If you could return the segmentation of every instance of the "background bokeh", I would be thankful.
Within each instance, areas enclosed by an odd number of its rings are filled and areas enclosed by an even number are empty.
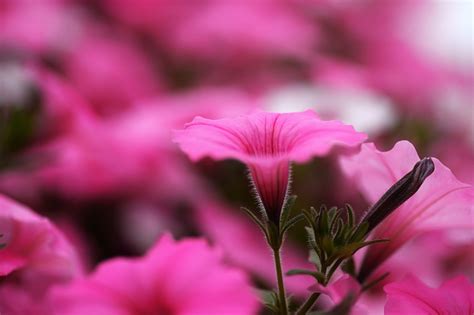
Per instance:
[[[106,258],[141,254],[166,230],[177,236],[202,235],[225,250],[228,262],[247,269],[263,287],[273,280],[270,254],[255,239],[261,236],[238,210],[239,206],[255,207],[245,168],[235,161],[216,162],[205,160],[193,165],[171,140],[172,130],[181,128],[195,116],[216,118],[248,113],[256,109],[281,112],[301,111],[310,108],[326,119],[339,119],[366,133],[381,148],[389,150],[397,140],[406,139],[415,144],[420,155],[438,157],[464,182],[474,184],[474,144],[473,3],[468,0],[361,0],[355,1],[244,0],[0,0],[0,192],[28,205],[55,222],[80,249],[85,264],[90,268]],[[336,158],[337,149],[331,156],[293,167],[293,190],[299,197],[297,207],[352,204],[360,214],[369,205],[339,171]],[[462,272],[473,277],[473,240],[438,234],[417,241],[426,249],[436,238],[436,245],[448,247],[435,270],[441,275]],[[286,258],[290,266],[306,262],[304,234],[293,233]],[[305,292],[307,284],[295,279],[289,286],[293,292]],[[413,257],[409,247],[403,257]]]

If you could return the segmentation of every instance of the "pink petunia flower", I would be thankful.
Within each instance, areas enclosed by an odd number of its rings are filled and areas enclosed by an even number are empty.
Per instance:
[[[154,96],[159,92],[162,85],[145,56],[127,37],[111,36],[107,34],[88,34],[74,46],[66,56],[65,67],[66,74],[77,88],[91,103],[96,111],[103,115],[116,114],[133,105],[133,102]]]
[[[42,314],[43,310],[47,307],[43,301],[47,291],[52,285],[69,281],[82,273],[81,265],[75,251],[59,230],[46,219],[39,216],[23,206],[5,197],[0,195],[0,243],[3,247],[0,251],[0,313],[7,315],[36,314]]]
[[[474,310],[474,285],[470,283],[466,277],[460,276],[445,282],[438,288],[431,288],[413,276],[408,276],[403,280],[385,285],[384,290],[387,294],[387,302],[385,306],[385,315],[412,314],[425,314],[429,315],[440,314],[473,314]]]
[[[77,264],[75,253],[70,245],[59,231],[46,219],[39,216],[23,206],[1,195],[0,196],[0,242],[4,247],[0,252],[0,276],[7,276],[12,272],[28,268],[30,273],[33,269],[35,273],[54,275],[54,277],[68,278],[78,273],[79,267]]]
[[[433,159],[435,167],[433,174],[427,178],[417,193],[386,218],[372,233],[372,239],[391,239],[388,243],[374,245],[369,247],[365,256],[361,271],[362,277],[366,276],[408,241],[422,232],[452,228],[472,228],[473,224],[472,218],[473,214],[474,191],[473,186],[463,183],[456,179],[452,172],[437,159]],[[345,174],[352,178],[370,203],[374,203],[399,179],[411,170],[413,166],[419,159],[418,154],[412,144],[406,141],[401,141],[396,144],[393,149],[387,152],[379,152],[373,143],[363,145],[360,153],[354,156],[341,158],[341,165]]]
[[[79,314],[124,315],[157,314],[196,315],[200,314],[215,315],[225,314],[234,315],[247,315],[256,314],[258,310],[258,301],[245,275],[241,271],[227,267],[221,263],[221,252],[210,247],[203,239],[188,239],[176,242],[169,235],[165,235],[158,242],[143,258],[118,258],[102,263],[94,273],[85,279],[79,280],[69,286],[59,287],[52,292],[51,298],[56,314],[66,315]]]
[[[327,154],[333,146],[338,145],[353,147],[365,140],[365,134],[356,132],[352,127],[337,121],[321,121],[313,111],[280,114],[258,111],[250,115],[224,119],[214,120],[197,117],[190,123],[186,124],[184,130],[176,131],[174,139],[189,156],[193,160],[198,160],[206,156],[219,160],[230,158],[240,160],[248,166],[257,193],[263,207],[274,222],[278,222],[279,215],[288,192],[290,173],[290,161],[302,163],[309,160],[314,156],[322,156]]]

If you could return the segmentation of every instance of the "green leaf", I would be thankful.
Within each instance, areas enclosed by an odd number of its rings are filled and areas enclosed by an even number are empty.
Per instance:
[[[322,206],[321,207],[321,213],[319,218],[318,227],[319,227],[318,234],[322,236],[329,234],[329,226],[328,221],[329,223],[328,213],[327,209],[325,205],[324,205]]]
[[[279,306],[278,295],[276,292],[267,290],[258,290],[261,299],[263,304],[273,312],[276,313],[280,312],[279,311]]]
[[[318,247],[315,237],[314,230],[310,227],[306,226],[305,229],[306,230],[309,244],[313,249],[317,249]]]
[[[315,230],[315,219],[310,211],[306,210],[307,209],[302,209],[302,213],[304,216],[306,220],[313,230]]]
[[[282,211],[280,215],[280,226],[285,226],[291,214],[292,209],[295,203],[297,196],[295,195],[293,195],[288,197],[283,207]]]
[[[345,229],[345,225],[343,219],[339,217],[336,226],[336,232],[333,238],[334,239],[334,243],[338,246],[343,245],[345,242],[344,233]]]
[[[280,234],[278,230],[278,227],[272,221],[268,221],[267,224],[267,232],[269,243],[269,245],[273,248],[271,249],[278,250],[281,246],[281,239]]]
[[[280,236],[283,237],[285,232],[292,227],[292,226],[301,221],[304,219],[304,215],[302,214],[298,214],[287,221],[287,222],[283,228],[281,229]]]
[[[341,214],[341,211],[336,211],[332,216],[330,215],[329,231],[333,236],[336,235],[337,225],[338,222]],[[334,207],[330,209],[334,209],[336,207]]]
[[[349,257],[351,256],[360,249],[367,246],[379,243],[381,243],[389,241],[390,240],[383,239],[379,239],[381,240],[374,240],[366,242],[361,242],[351,243],[337,249],[333,256],[335,256],[334,259],[338,257]]]
[[[310,207],[310,213],[312,214],[314,221],[318,216],[319,218],[320,212],[320,211],[315,209],[314,207]]]
[[[292,269],[287,272],[286,275],[290,276],[299,275],[306,275],[314,277],[318,282],[319,283],[325,283],[326,279],[325,275],[323,273],[316,271],[309,270],[303,269]]]
[[[309,262],[313,263],[316,266],[317,270],[321,270],[321,261],[319,256],[315,250],[310,250],[309,253]]]
[[[355,222],[355,216],[353,208],[349,204],[345,204],[346,213],[347,217],[347,221],[348,225],[352,228],[354,226]]]
[[[333,242],[333,241],[330,237],[326,236],[325,235],[322,239],[322,244],[324,252],[328,254],[328,256],[331,255],[331,254],[335,249]]]
[[[264,223],[250,210],[244,207],[239,208],[246,213],[260,228],[266,235],[266,229]]]
[[[367,229],[368,231],[369,226],[367,222],[361,222],[355,229],[353,233],[352,232],[351,241],[354,242],[358,242],[364,239],[366,235]]]

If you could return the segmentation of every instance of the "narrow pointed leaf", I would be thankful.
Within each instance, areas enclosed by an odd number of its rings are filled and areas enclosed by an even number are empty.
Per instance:
[[[304,215],[302,214],[298,214],[290,219],[286,222],[285,227],[284,225],[281,231],[281,236],[283,236],[286,231],[291,228],[291,227],[304,219]]]
[[[321,261],[319,256],[315,250],[310,250],[309,253],[309,262],[313,263],[316,266],[317,270],[321,270]]]
[[[345,205],[345,206],[347,218],[348,225],[351,227],[353,227],[355,223],[355,216],[353,208],[348,204]]]
[[[246,213],[260,228],[266,235],[266,229],[264,223],[250,210],[244,207],[239,208]]]
[[[282,211],[280,215],[280,226],[285,226],[291,214],[291,212],[297,197],[296,195],[291,195],[293,196],[289,196],[284,205]]]
[[[325,275],[323,273],[316,271],[301,269],[292,269],[287,272],[286,275],[290,276],[299,275],[305,275],[314,277],[318,282],[319,283],[324,283],[326,279]]]

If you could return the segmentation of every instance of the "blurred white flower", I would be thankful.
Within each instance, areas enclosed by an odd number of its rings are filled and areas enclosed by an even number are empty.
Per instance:
[[[365,89],[351,88],[341,88],[326,86],[315,87],[307,84],[297,84],[278,89],[267,94],[264,100],[265,107],[270,111],[281,112],[295,112],[304,110],[309,108],[313,109],[324,119],[337,119],[354,126],[356,130],[366,133],[370,135],[375,135],[393,126],[397,119],[397,115],[393,109],[390,101],[386,98],[371,91]]]

